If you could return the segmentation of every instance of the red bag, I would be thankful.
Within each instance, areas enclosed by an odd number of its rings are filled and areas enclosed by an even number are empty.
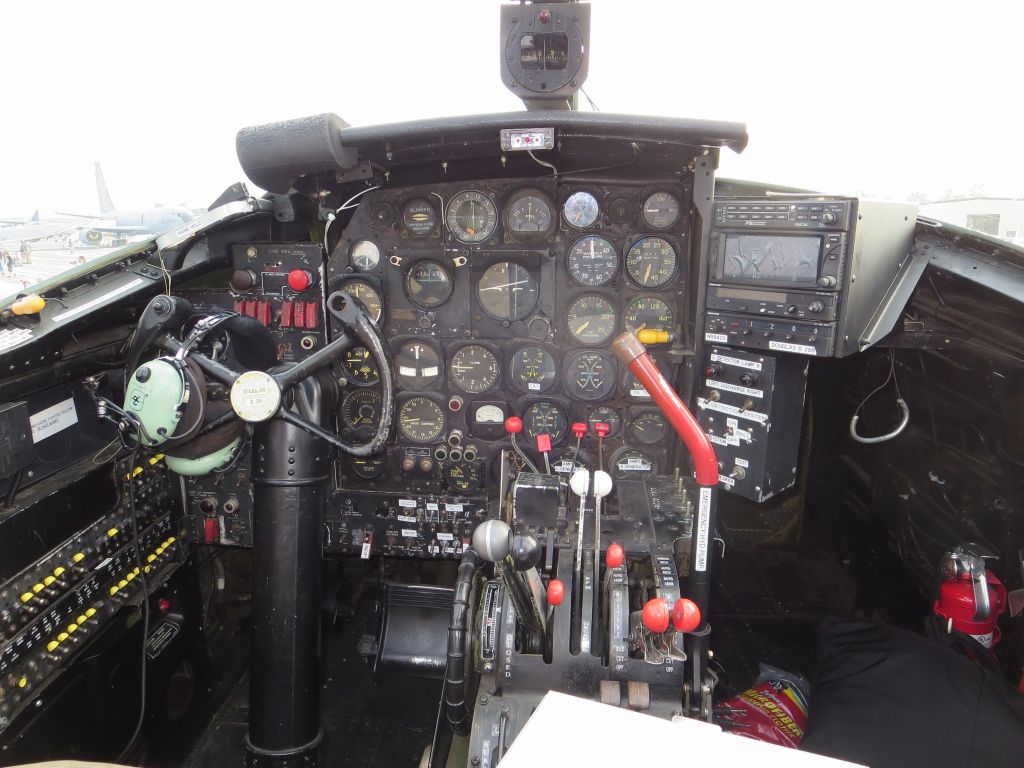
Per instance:
[[[804,681],[787,676],[762,674],[762,680],[750,689],[726,701],[715,708],[716,721],[724,730],[747,737],[793,748],[799,747],[807,726],[808,716],[806,685]]]

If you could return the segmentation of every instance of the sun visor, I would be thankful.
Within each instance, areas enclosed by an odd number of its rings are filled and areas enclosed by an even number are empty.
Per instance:
[[[242,128],[236,136],[236,152],[242,169],[253,183],[268,191],[282,194],[287,193],[297,179],[306,174],[354,167],[357,162],[357,150],[342,145],[340,133],[348,124],[332,112],[262,125]]]

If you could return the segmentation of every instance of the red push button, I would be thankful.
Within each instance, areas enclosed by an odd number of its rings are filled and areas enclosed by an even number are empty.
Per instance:
[[[312,286],[314,281],[312,275],[309,271],[296,269],[289,272],[287,279],[288,286],[294,291],[301,292]]]

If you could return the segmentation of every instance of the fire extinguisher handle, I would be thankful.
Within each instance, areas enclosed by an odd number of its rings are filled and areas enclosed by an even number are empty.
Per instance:
[[[991,611],[988,583],[984,561],[982,558],[971,558],[970,563],[970,569],[975,607],[974,621],[984,621],[989,618]]]

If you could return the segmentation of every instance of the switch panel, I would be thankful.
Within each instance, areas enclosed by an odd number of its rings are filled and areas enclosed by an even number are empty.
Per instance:
[[[721,486],[724,490],[761,503],[795,484],[796,478],[808,363],[799,357],[776,355],[710,346],[706,351],[698,394],[699,423],[714,444],[718,460]]]

